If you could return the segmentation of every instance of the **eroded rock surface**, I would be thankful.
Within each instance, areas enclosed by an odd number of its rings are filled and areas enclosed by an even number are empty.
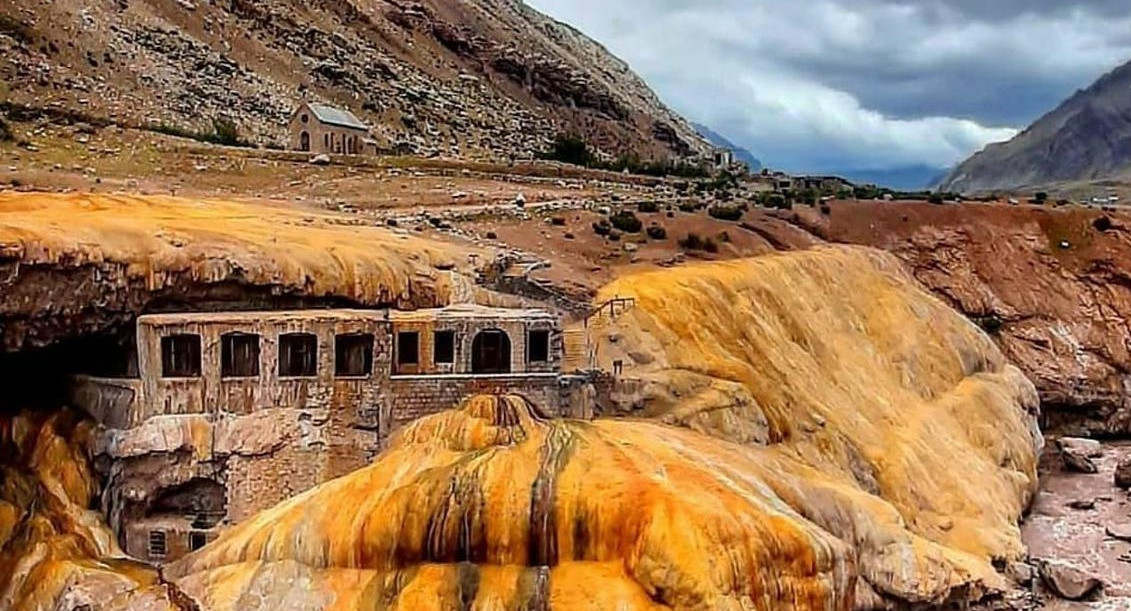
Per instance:
[[[0,193],[0,316],[4,349],[14,350],[107,331],[128,324],[139,312],[175,308],[191,302],[193,309],[274,307],[337,304],[412,308],[446,305],[450,292],[449,274],[438,271],[464,261],[456,249],[360,223],[355,217],[289,207],[173,198],[67,194]]]

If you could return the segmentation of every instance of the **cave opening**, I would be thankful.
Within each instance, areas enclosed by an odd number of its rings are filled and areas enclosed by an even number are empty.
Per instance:
[[[75,375],[84,375],[101,378],[128,378],[137,376],[138,370],[134,325],[123,325],[95,334],[66,337],[48,345],[28,347],[16,351],[0,352],[0,384],[4,390],[0,395],[0,413],[14,413],[24,410],[57,409],[70,403],[72,383]]]

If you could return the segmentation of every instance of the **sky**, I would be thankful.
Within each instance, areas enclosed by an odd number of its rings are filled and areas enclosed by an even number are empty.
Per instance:
[[[1131,59],[1131,4],[1126,0],[527,0],[528,4],[587,33],[630,64],[669,105],[689,119],[710,126],[775,169],[804,173],[891,169],[913,166],[952,167],[990,142],[1005,140],[1105,73]]]

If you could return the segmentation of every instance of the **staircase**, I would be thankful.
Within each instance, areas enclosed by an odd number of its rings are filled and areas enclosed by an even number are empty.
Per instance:
[[[591,371],[597,369],[596,344],[591,339],[620,315],[635,307],[635,299],[617,297],[596,306],[587,313],[581,326],[571,326],[563,331],[563,361],[562,370],[566,372]]]

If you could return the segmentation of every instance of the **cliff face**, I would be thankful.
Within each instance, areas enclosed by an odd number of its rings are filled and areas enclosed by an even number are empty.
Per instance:
[[[7,81],[12,101],[36,108],[77,110],[127,124],[210,130],[213,118],[229,118],[256,141],[282,143],[289,114],[304,97],[346,106],[372,125],[383,147],[418,154],[489,156],[527,155],[546,146],[558,131],[575,131],[609,154],[633,151],[664,156],[706,151],[708,145],[684,120],[664,106],[638,76],[594,41],[515,0],[297,2],[290,0],[212,2],[207,0],[75,1],[37,0],[33,2],[0,1],[0,79]]]
[[[40,413],[0,417],[0,608],[12,611],[30,611],[42,609],[173,610],[177,592],[160,583],[154,570],[124,558],[99,513],[89,508],[97,503],[98,483],[87,460],[87,450],[93,435],[93,424],[75,412],[62,411],[49,416]]]
[[[11,350],[46,345],[55,341],[108,332],[129,322],[142,311],[175,309],[189,302],[196,309],[215,307],[250,309],[255,307],[312,304],[394,305],[400,307],[426,307],[446,304],[450,294],[449,275],[436,268],[449,269],[466,260],[456,248],[441,249],[436,243],[361,224],[355,217],[285,207],[161,197],[0,193],[0,316],[4,349]]]
[[[1014,190],[1061,181],[1094,180],[1113,177],[1131,168],[1131,97],[1126,93],[1131,81],[1131,62],[1109,73],[1085,90],[1079,92],[1010,141],[991,145],[958,166],[939,186],[939,190],[965,193],[996,190]]]
[[[1022,369],[1040,391],[1047,427],[1106,435],[1131,434],[1131,411],[1126,400],[1131,359],[1131,326],[1131,284],[1126,271],[1131,263],[1131,219],[1125,213],[1076,207],[1054,208],[990,205],[935,206],[911,203],[837,202],[828,216],[804,208],[793,215],[794,222],[831,241],[870,245],[888,250],[900,258],[919,282],[989,332],[1008,359]]]
[[[1031,385],[976,327],[915,286],[891,256],[865,249],[836,248],[625,277],[602,293],[637,298],[635,310],[597,325],[602,361],[622,360],[635,393],[621,402],[644,420],[550,421],[520,398],[473,398],[459,410],[421,420],[405,430],[372,466],[301,495],[241,525],[169,570],[180,587],[208,610],[292,607],[350,609],[475,607],[497,609],[868,609],[898,601],[922,606],[972,600],[1005,585],[990,563],[1024,555],[1016,523],[1036,488],[1036,395]]]

